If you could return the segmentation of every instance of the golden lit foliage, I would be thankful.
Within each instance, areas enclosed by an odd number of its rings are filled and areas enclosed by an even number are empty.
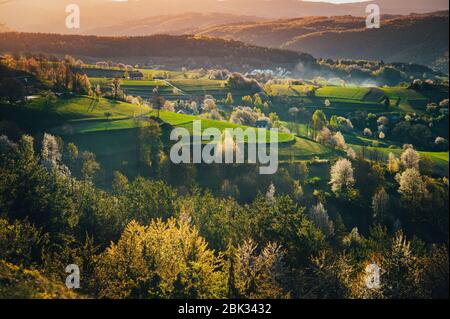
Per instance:
[[[222,273],[217,272],[218,260],[214,255],[213,251],[208,249],[206,241],[198,235],[198,231],[184,222],[178,222],[174,219],[170,219],[166,222],[155,220],[147,228],[133,221],[128,224],[117,244],[113,244],[99,257],[97,271],[97,275],[101,284],[98,296],[109,298],[211,298],[224,297],[220,287],[224,287]]]

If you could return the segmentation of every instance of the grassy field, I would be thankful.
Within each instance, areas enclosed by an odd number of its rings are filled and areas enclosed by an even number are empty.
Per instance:
[[[24,127],[31,128],[35,126],[36,130],[41,130],[63,136],[64,141],[72,141],[79,145],[81,150],[89,150],[95,152],[103,166],[109,169],[133,172],[136,168],[136,134],[134,130],[137,126],[136,117],[141,119],[139,126],[146,125],[148,116],[155,116],[156,112],[147,107],[140,106],[104,99],[97,100],[84,96],[66,99],[60,98],[57,102],[47,106],[44,99],[38,99],[22,107],[0,106],[0,115],[8,115],[1,118],[13,117],[17,119],[19,124]],[[297,160],[309,160],[316,156],[322,159],[333,158],[340,155],[334,150],[303,137],[295,137],[291,134],[279,133],[279,139],[280,147],[279,151],[280,161]],[[387,160],[388,153],[392,152],[398,156],[402,153],[400,145],[394,145],[388,141],[377,141],[355,134],[346,134],[346,139],[348,144],[356,150],[361,150],[363,144],[367,149],[379,151]],[[195,116],[175,113],[162,110],[160,114],[162,120],[174,127],[183,127],[192,133],[192,122],[199,119]],[[421,152],[423,156],[429,157],[435,165],[435,169],[444,175],[448,173],[449,153]],[[226,122],[202,119],[202,129],[213,127],[223,130],[227,128],[241,128],[245,130],[247,127]],[[294,132],[306,136],[306,125],[299,124],[300,132]],[[107,112],[113,115],[108,119],[104,116]]]
[[[326,86],[317,89],[315,96],[307,96],[306,91],[312,86],[302,85],[294,85],[292,86],[280,84],[271,85],[271,89],[274,95],[288,97],[293,100],[297,100],[305,107],[313,111],[318,108],[323,110],[328,115],[345,115],[350,112],[358,110],[364,110],[368,112],[379,113],[386,111],[385,105],[381,102],[384,95],[381,91],[373,88],[357,87],[348,87]],[[331,105],[326,108],[325,104],[326,99],[330,101]]]
[[[0,118],[10,119],[32,132],[48,132],[63,137],[65,142],[74,142],[82,150],[88,150],[95,153],[105,172],[121,171],[132,177],[139,172],[138,163],[137,127],[148,125],[150,116],[157,116],[151,108],[102,98],[98,100],[85,96],[77,96],[72,98],[59,98],[53,103],[47,103],[44,98],[38,98],[21,107],[13,107],[6,105],[0,105]],[[316,90],[315,96],[307,96],[308,86],[271,85],[275,96],[284,96],[313,111],[319,108],[324,110],[328,117],[335,114],[344,115],[359,110],[376,113],[402,110],[408,112],[420,112],[420,108],[430,101],[429,97],[403,87],[379,88],[324,86]],[[239,105],[243,96],[258,93],[250,91],[230,89],[224,81],[203,78],[197,79],[188,78],[194,75],[170,71],[140,70],[145,76],[146,80],[121,80],[121,86],[126,94],[150,99],[154,88],[158,87],[161,95],[170,100],[211,95],[218,99],[224,98],[228,92],[232,92],[235,103]],[[307,138],[306,124],[300,124],[292,129],[288,123],[282,123],[295,134],[279,133],[279,159],[282,164],[291,161],[306,161],[316,157],[323,159],[333,159],[344,154]],[[373,139],[353,133],[344,135],[348,145],[360,152],[364,146],[368,150],[378,151],[385,160],[391,151],[399,157],[402,151],[401,146],[390,141]],[[172,127],[185,128],[192,134],[193,122],[200,119],[196,116],[179,114],[162,110],[160,113],[161,119]],[[434,171],[438,174],[448,176],[449,153],[421,152],[422,156],[430,158],[434,164]],[[249,128],[228,122],[202,119],[202,129],[215,127],[222,131],[228,128]],[[90,79],[93,86],[100,85],[105,93],[109,89],[111,79],[100,77]],[[386,95],[391,101],[391,107],[387,110],[383,100]],[[152,80],[156,76],[161,76],[168,80]],[[170,132],[167,128],[164,132],[164,141]],[[331,101],[331,106],[325,107],[326,99]]]
[[[73,121],[69,123],[65,123],[63,127],[59,127],[53,132],[65,135],[66,134],[79,134],[103,131],[132,129],[141,126],[145,126],[149,123],[145,118],[141,118],[138,125],[137,119],[128,118],[130,119],[120,119],[108,121],[104,119],[100,119],[96,121],[91,120],[87,121]],[[192,135],[193,127],[193,122],[200,119],[199,117],[195,116],[175,113],[162,110],[160,112],[160,119],[174,127],[186,128]],[[203,130],[209,128],[216,128],[222,131],[228,128],[232,129],[237,128],[247,129],[248,127],[227,122],[205,119],[201,119],[202,128]],[[285,133],[278,133],[279,143],[288,143],[293,142],[294,138],[291,134]],[[156,111],[152,111],[147,114],[148,115],[156,116]]]
[[[315,95],[316,97],[321,98],[353,100],[364,101],[365,96],[370,92],[370,88],[360,87],[347,87],[329,86],[325,86],[317,89]],[[312,88],[312,86],[306,85],[294,85],[290,86],[286,84],[275,84],[270,86],[272,91],[275,95],[281,95],[295,97],[307,97],[306,91]]]
[[[362,87],[324,86],[317,89],[314,97],[307,97],[306,92],[313,86],[305,85],[272,84],[271,89],[275,96],[283,96],[301,100],[305,107],[324,108],[324,103],[326,99],[332,103],[331,107],[326,108],[327,113],[343,115],[349,112],[364,109],[365,111],[377,113],[389,111],[421,112],[430,101],[430,97],[405,87],[388,87],[376,88]],[[211,95],[218,99],[224,98],[229,91],[233,94],[235,102],[239,103],[243,96],[258,93],[242,90],[232,90],[228,88],[225,81],[202,78],[201,74],[192,72],[138,69],[143,73],[146,80],[122,80],[122,88],[128,95],[139,96],[149,100],[155,87],[159,87],[160,93],[167,99],[189,98],[193,96],[200,96]],[[104,90],[108,89],[110,80],[104,77],[91,78],[91,83],[95,85],[100,84]],[[385,96],[391,100],[391,107],[388,111],[382,102]],[[153,77],[164,77],[167,81],[153,81]]]
[[[280,160],[288,160],[292,159],[297,160],[309,160],[316,156],[322,159],[332,157],[338,154],[335,151],[325,146],[305,138],[296,137],[295,144],[281,146],[279,150],[279,154]]]
[[[205,79],[188,79],[181,77],[176,77],[165,80],[133,80],[121,79],[121,88],[127,95],[139,96],[145,99],[151,98],[154,87],[158,87],[161,95],[170,100],[183,98],[189,98],[195,96],[200,96],[211,95],[218,99],[224,99],[229,92],[232,93],[236,103],[240,103],[241,98],[246,95],[254,95],[258,91],[240,90],[232,90],[227,86],[226,81]],[[92,85],[95,86],[100,85],[103,91],[109,90],[111,79],[103,78],[91,78],[90,80]]]
[[[383,140],[371,138],[354,133],[344,134],[344,136],[347,144],[356,151],[360,152],[364,146],[366,149],[380,152],[383,158],[387,160],[389,153],[393,152],[398,158],[402,152],[402,144],[400,143],[387,140]],[[448,175],[449,156],[449,152],[431,152],[421,151],[420,154],[424,157],[430,158],[434,162],[436,172],[441,175]],[[291,131],[305,138],[301,139],[303,141],[308,141],[307,137],[307,128],[306,124],[300,124],[287,122],[283,122],[284,125],[291,129]],[[326,158],[335,155],[331,151],[326,152],[326,148],[319,151],[318,147],[323,147],[321,144],[314,143],[318,145],[311,144],[302,148],[308,151],[315,148],[314,152],[319,153]],[[287,149],[279,153],[285,156],[289,156],[289,150]],[[299,144],[301,150],[302,149],[301,144]],[[299,155],[301,153],[293,153]]]
[[[119,170],[132,176],[138,171],[136,159],[137,154],[136,133],[137,121],[131,117],[135,112],[136,106],[125,103],[115,103],[102,99],[93,109],[91,105],[92,99],[85,97],[78,97],[65,101],[60,100],[53,110],[66,120],[64,124],[48,131],[57,135],[62,136],[65,142],[73,142],[78,145],[81,150],[93,151],[96,155],[104,170],[110,172]],[[323,158],[334,155],[334,151],[313,141],[301,138],[294,138],[291,134],[279,133],[279,140],[280,145],[279,154],[280,161],[297,160],[309,160],[316,156]],[[161,119],[172,126],[185,128],[192,132],[192,123],[200,118],[194,116],[174,113],[162,110],[160,113]],[[227,128],[241,128],[245,130],[247,127],[225,122],[210,120],[202,120],[202,129],[213,127],[223,130]],[[142,117],[139,126],[144,126],[149,122],[145,119],[151,115],[156,115],[156,111],[151,111],[143,109],[146,113],[146,117]],[[102,116],[105,111],[114,112],[115,117],[109,120]],[[27,107],[38,111],[40,103],[36,103]]]
[[[112,118],[117,117],[127,117],[148,112],[150,111],[150,107],[134,105],[128,103],[101,98],[102,99],[97,100],[93,98],[85,96],[78,96],[80,97],[68,98],[60,98],[55,102],[47,106],[45,101],[43,98],[34,100],[26,105],[25,108],[32,110],[36,110],[49,113],[53,115],[57,115],[69,120],[75,119],[104,118],[106,113],[110,113]]]
[[[168,96],[172,97],[176,95],[173,90],[165,81],[159,80],[155,81],[151,80],[121,80],[121,89],[128,95],[139,96],[145,99],[151,99],[154,88],[158,87],[160,94],[164,96]],[[107,91],[110,86],[110,80],[102,78],[92,78],[90,80],[92,85],[95,86],[99,84],[103,91]]]
[[[402,87],[383,87],[382,90],[391,101],[391,105],[397,105],[399,100],[399,105],[400,109],[406,112],[416,112],[419,108],[424,108],[429,101],[429,99],[423,95],[413,90]]]
[[[312,86],[300,85],[294,85],[290,86],[285,84],[271,84],[270,87],[273,94],[277,96],[281,96],[300,97],[307,97],[306,93],[306,89],[308,88],[312,88]]]
[[[165,70],[160,70],[146,69],[138,68],[137,71],[139,71],[143,74],[145,79],[150,80],[156,77],[162,77],[170,79],[174,79],[190,77],[200,77],[201,75],[199,72],[191,71],[186,72]],[[125,72],[124,70],[117,67],[110,67],[106,69],[99,68],[94,65],[86,64],[81,68],[90,74],[94,74],[89,78],[93,77],[106,78],[111,78],[113,74],[115,76],[123,77]]]
[[[13,119],[19,123],[24,123],[23,127],[50,130],[56,134],[69,135],[115,130],[121,130],[132,129],[136,127],[136,119],[142,119],[140,125],[145,125],[145,117],[152,116],[156,116],[156,111],[152,111],[149,107],[135,105],[123,102],[114,101],[102,98],[98,100],[85,96],[66,99],[61,98],[47,107],[44,98],[34,100],[30,103],[23,107],[0,106],[0,115],[5,118],[9,118]],[[162,120],[175,127],[182,127],[187,128],[191,133],[192,129],[192,123],[200,118],[196,116],[182,114],[161,110],[160,115]],[[248,127],[235,124],[223,121],[218,121],[206,119],[201,119],[203,129],[211,127],[215,127],[222,131],[227,128],[238,128],[247,129]],[[284,143],[293,142],[294,137],[290,134],[286,133],[279,133],[279,143]],[[106,118],[105,113],[109,113],[110,117]]]
[[[149,107],[135,105],[123,102],[110,100],[102,98],[98,100],[88,97],[78,97],[70,99],[61,99],[51,107],[51,112],[71,119],[78,118],[104,118],[106,113],[111,113],[112,117],[126,117],[146,113],[150,111]],[[36,102],[32,102],[29,106],[31,108],[35,108],[39,109],[46,108],[42,105],[46,103],[42,100],[37,100]]]
[[[95,131],[63,136],[65,142],[73,142],[82,150],[89,150],[95,153],[100,164],[103,172],[113,172],[118,170],[129,176],[136,176],[138,171],[137,157],[138,155],[136,141],[136,131],[128,129],[122,130]],[[295,144],[288,143],[280,145],[279,154],[280,163],[287,162],[291,160],[304,161],[309,160],[316,156],[322,159],[335,156],[334,151],[324,146],[308,140],[297,138]]]
[[[193,122],[200,119],[199,117],[188,115],[173,113],[174,112],[161,111],[160,115],[162,120],[168,123],[173,126],[177,127],[186,128],[192,134]],[[201,119],[202,129],[211,128],[216,128],[222,131],[229,128],[233,129],[240,128],[244,130],[248,129],[250,127],[223,121],[219,121],[207,119]],[[278,133],[278,143],[290,143],[294,141],[294,135],[287,133]],[[152,114],[157,114],[154,110]],[[267,133],[268,138],[270,133]]]
[[[145,78],[148,79],[152,79],[155,77],[163,77],[170,80],[177,79],[195,78],[199,78],[202,76],[199,72],[191,71],[182,72],[182,71],[159,70],[146,69],[139,69],[137,70],[143,73]]]
[[[425,96],[415,91],[402,87],[380,88],[325,86],[318,88],[314,96],[307,96],[305,91],[312,86],[300,85],[275,84],[270,86],[274,95],[288,97],[294,100],[299,99],[306,108],[323,108],[327,114],[335,114],[342,115],[359,110],[376,113],[391,111],[420,112],[430,100]],[[243,90],[232,90],[227,86],[226,81],[205,79],[191,79],[185,78],[185,73],[179,72],[144,70],[143,72],[148,80],[121,80],[121,86],[126,94],[141,97],[145,99],[150,99],[154,88],[158,87],[161,95],[170,100],[189,98],[200,96],[211,95],[218,99],[223,99],[230,91],[233,95],[235,103],[239,104],[243,96],[254,94],[258,92]],[[92,86],[100,85],[104,91],[109,90],[110,80],[103,78],[91,78]],[[388,110],[382,101],[387,96],[391,102],[391,106]],[[165,76],[168,80],[152,80],[154,76]],[[331,101],[331,106],[325,107],[325,100]]]
[[[98,100],[85,96],[80,96],[72,98],[60,98],[48,105],[43,98],[36,99],[23,106],[17,107],[13,107],[6,105],[0,105],[0,114],[1,118],[9,119],[15,121],[20,127],[24,127],[33,132],[47,129],[64,124],[69,124],[74,125],[80,121],[101,121],[106,119],[105,113],[110,113],[110,120],[119,120],[141,115],[149,112],[150,108],[117,101],[114,101],[102,98]]]
[[[171,84],[179,88],[184,91],[189,93],[213,91],[217,91],[223,93],[227,93],[229,90],[226,84],[226,81],[217,80],[201,79],[176,79],[174,80],[168,80]]]
[[[318,97],[334,99],[342,99],[353,100],[364,101],[365,96],[370,92],[370,88],[360,87],[343,87],[327,86],[319,88],[316,92],[316,96]]]
[[[424,110],[426,105],[431,102],[430,97],[416,91],[403,87],[383,87],[379,88],[357,87],[324,86],[317,89],[314,97],[307,96],[305,91],[312,86],[300,85],[296,85],[292,86],[279,84],[275,84],[270,86],[275,95],[283,96],[300,99],[306,107],[315,107],[324,108],[328,113],[343,114],[357,110],[364,110],[372,112],[400,111],[409,112],[420,112]],[[389,97],[391,107],[387,110],[383,102],[385,97]],[[323,102],[328,99],[331,103],[331,107],[325,108]]]
[[[201,96],[210,95],[218,99],[224,99],[228,93],[232,93],[235,103],[240,104],[243,96],[249,95],[251,96],[259,92],[258,91],[244,90],[238,90],[232,89],[227,85],[226,81],[219,80],[201,79],[177,79],[173,80],[168,80],[169,83],[180,90],[185,94],[189,96]]]

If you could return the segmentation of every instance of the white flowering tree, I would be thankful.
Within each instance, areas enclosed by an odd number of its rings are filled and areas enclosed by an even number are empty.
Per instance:
[[[401,174],[397,174],[396,179],[399,184],[398,192],[402,195],[402,199],[406,204],[408,206],[412,208],[414,207],[418,207],[422,202],[428,195],[429,193],[426,186],[426,183],[418,170],[414,168],[408,168]]]
[[[373,135],[372,130],[369,128],[365,128],[363,133],[365,136],[369,136],[369,137]]]
[[[327,127],[323,127],[317,136],[316,139],[317,142],[326,145],[330,145],[333,137],[331,132]]]
[[[354,149],[350,147],[349,146],[346,152],[347,153],[347,157],[351,160],[355,160],[357,156],[357,155]]]
[[[335,194],[339,194],[344,193],[351,190],[354,185],[355,181],[354,176],[354,171],[351,162],[347,159],[340,159],[332,166],[331,171],[331,176],[330,183],[332,190]]]
[[[435,139],[435,144],[439,149],[444,151],[448,150],[448,140],[440,136]]]
[[[59,144],[55,136],[45,133],[42,141],[41,160],[42,165],[47,168],[48,171],[54,171],[60,173],[64,175],[70,175],[70,171],[62,162],[62,156]]]
[[[411,169],[413,168],[418,170],[419,169],[420,159],[420,154],[411,147],[407,147],[404,151],[401,156],[401,163],[403,168],[406,169]]]
[[[272,182],[269,186],[268,190],[266,194],[266,199],[270,201],[273,201],[275,197],[276,191],[276,189],[273,183]]]
[[[333,137],[333,144],[335,148],[343,150],[347,149],[347,145],[344,137],[342,133],[341,132],[337,132]]]
[[[54,136],[49,134],[45,133],[43,137],[42,143],[41,158],[42,163],[48,170],[52,170],[58,167],[61,161],[62,156],[60,150],[58,142]]]
[[[323,204],[319,202],[317,205],[311,207],[311,208],[308,215],[310,219],[317,228],[319,228],[326,237],[329,237],[334,235],[334,226],[333,222],[329,219],[329,216]]]

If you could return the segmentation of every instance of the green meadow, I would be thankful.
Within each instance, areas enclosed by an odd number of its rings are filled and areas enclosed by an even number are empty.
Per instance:
[[[79,142],[81,146],[99,153],[99,157],[119,154],[117,165],[121,162],[132,162],[133,158],[125,155],[127,149],[132,147],[136,128],[148,125],[148,119],[157,115],[148,107],[110,100],[105,98],[95,99],[84,95],[71,98],[60,98],[55,102],[49,103],[43,98],[33,100],[22,109],[12,112],[6,107],[0,107],[0,114],[8,114],[14,117],[26,127],[35,127],[36,131],[44,129],[65,138]],[[273,84],[270,89],[275,96],[286,96],[292,99],[300,99],[306,108],[313,110],[321,107],[327,115],[336,114],[344,115],[357,110],[379,113],[386,112],[386,106],[382,100],[387,96],[391,101],[390,111],[396,111],[398,106],[402,111],[414,111],[418,104],[428,102],[428,97],[404,87],[379,88],[357,87],[322,86],[316,90],[314,96],[307,96],[306,92],[312,86],[304,85],[290,85]],[[224,81],[203,78],[199,79],[186,78],[186,74],[181,72],[145,70],[141,70],[147,80],[121,80],[121,87],[126,94],[149,99],[152,95],[153,89],[158,88],[161,95],[169,99],[210,95],[219,98],[224,98],[229,91],[237,102],[244,96],[256,93],[243,90],[231,90]],[[314,157],[325,159],[343,155],[308,138],[305,124],[295,124],[295,130],[287,122],[283,122],[294,134],[278,133],[281,160],[309,160]],[[201,120],[202,129],[214,127],[222,131],[228,128],[242,128],[244,131],[247,127],[223,121],[203,119],[197,116],[181,114],[160,110],[160,119],[172,127],[185,128],[192,134],[194,120]],[[391,152],[398,155],[401,151],[401,145],[392,142],[373,139],[353,133],[345,134],[346,142],[356,150],[361,150],[362,146],[378,151],[386,157]],[[448,153],[421,152],[429,158],[442,170],[448,163]],[[111,80],[106,78],[90,78],[92,86],[100,85],[103,91],[109,90]],[[114,141],[104,145],[109,135],[113,136]],[[157,76],[163,77],[168,80],[152,80]],[[329,100],[332,104],[326,108],[324,100]]]
[[[59,99],[50,109],[46,108],[44,99],[39,99],[26,105],[23,109],[24,113],[32,114],[37,130],[43,129],[48,132],[62,137],[67,142],[73,142],[79,146],[81,150],[95,151],[98,160],[105,169],[109,171],[119,170],[132,175],[137,172],[136,155],[137,151],[136,144],[136,128],[148,125],[148,118],[156,116],[156,111],[151,109],[122,102],[117,102],[102,98],[98,101],[90,97],[83,96],[67,99]],[[315,142],[286,133],[278,133],[280,146],[279,155],[281,161],[294,160],[309,160],[316,156],[322,158],[335,155],[334,151]],[[179,114],[172,112],[161,110],[160,115],[161,120],[173,127],[186,128],[191,134],[194,121],[201,120],[202,129],[214,127],[220,130],[240,128],[246,131],[248,127],[227,122],[204,119],[191,115]],[[104,113],[110,113],[112,117],[106,118]],[[31,119],[23,125],[31,125]],[[45,119],[54,119],[50,122],[45,122]],[[10,108],[3,107],[0,111]]]

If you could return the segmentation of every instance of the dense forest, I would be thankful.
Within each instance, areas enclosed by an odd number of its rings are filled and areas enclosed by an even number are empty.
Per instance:
[[[336,223],[329,221],[323,204],[319,202],[309,211],[299,202],[288,196],[277,196],[274,190],[258,197],[251,204],[241,205],[231,198],[218,198],[194,186],[181,193],[164,182],[139,178],[131,181],[117,172],[112,193],[94,187],[92,179],[97,167],[93,157],[77,156],[77,146],[70,144],[64,146],[50,135],[45,135],[42,141],[36,141],[30,136],[24,135],[16,143],[3,136],[1,140],[1,207],[0,233],[1,259],[18,266],[35,269],[56,282],[63,282],[65,266],[75,262],[81,267],[83,276],[82,294],[107,298],[321,298],[428,298],[448,296],[448,254],[446,246],[427,244],[416,237],[407,238],[402,230],[391,232],[382,222],[391,215],[393,202],[382,188],[373,198],[374,222],[365,236],[356,229],[347,230],[342,222]],[[416,225],[430,222],[430,230],[448,232],[440,227],[448,223],[448,182],[421,176],[415,168],[407,168],[399,176],[401,201],[396,209],[404,210],[404,220]],[[369,290],[365,285],[365,265],[375,261],[382,265],[384,285],[380,290]],[[357,186],[345,189],[344,185],[334,188],[341,209],[354,210],[347,196],[358,196],[364,202],[364,194],[357,195],[362,180],[358,179]],[[359,159],[354,165],[366,165],[364,174],[372,170],[381,185],[388,182],[379,174],[386,169],[380,166],[372,168]],[[15,288],[13,279],[9,290],[3,287],[2,297],[8,296]],[[81,178],[77,178],[77,170],[68,167],[81,167]],[[294,165],[288,170],[299,170]]]

